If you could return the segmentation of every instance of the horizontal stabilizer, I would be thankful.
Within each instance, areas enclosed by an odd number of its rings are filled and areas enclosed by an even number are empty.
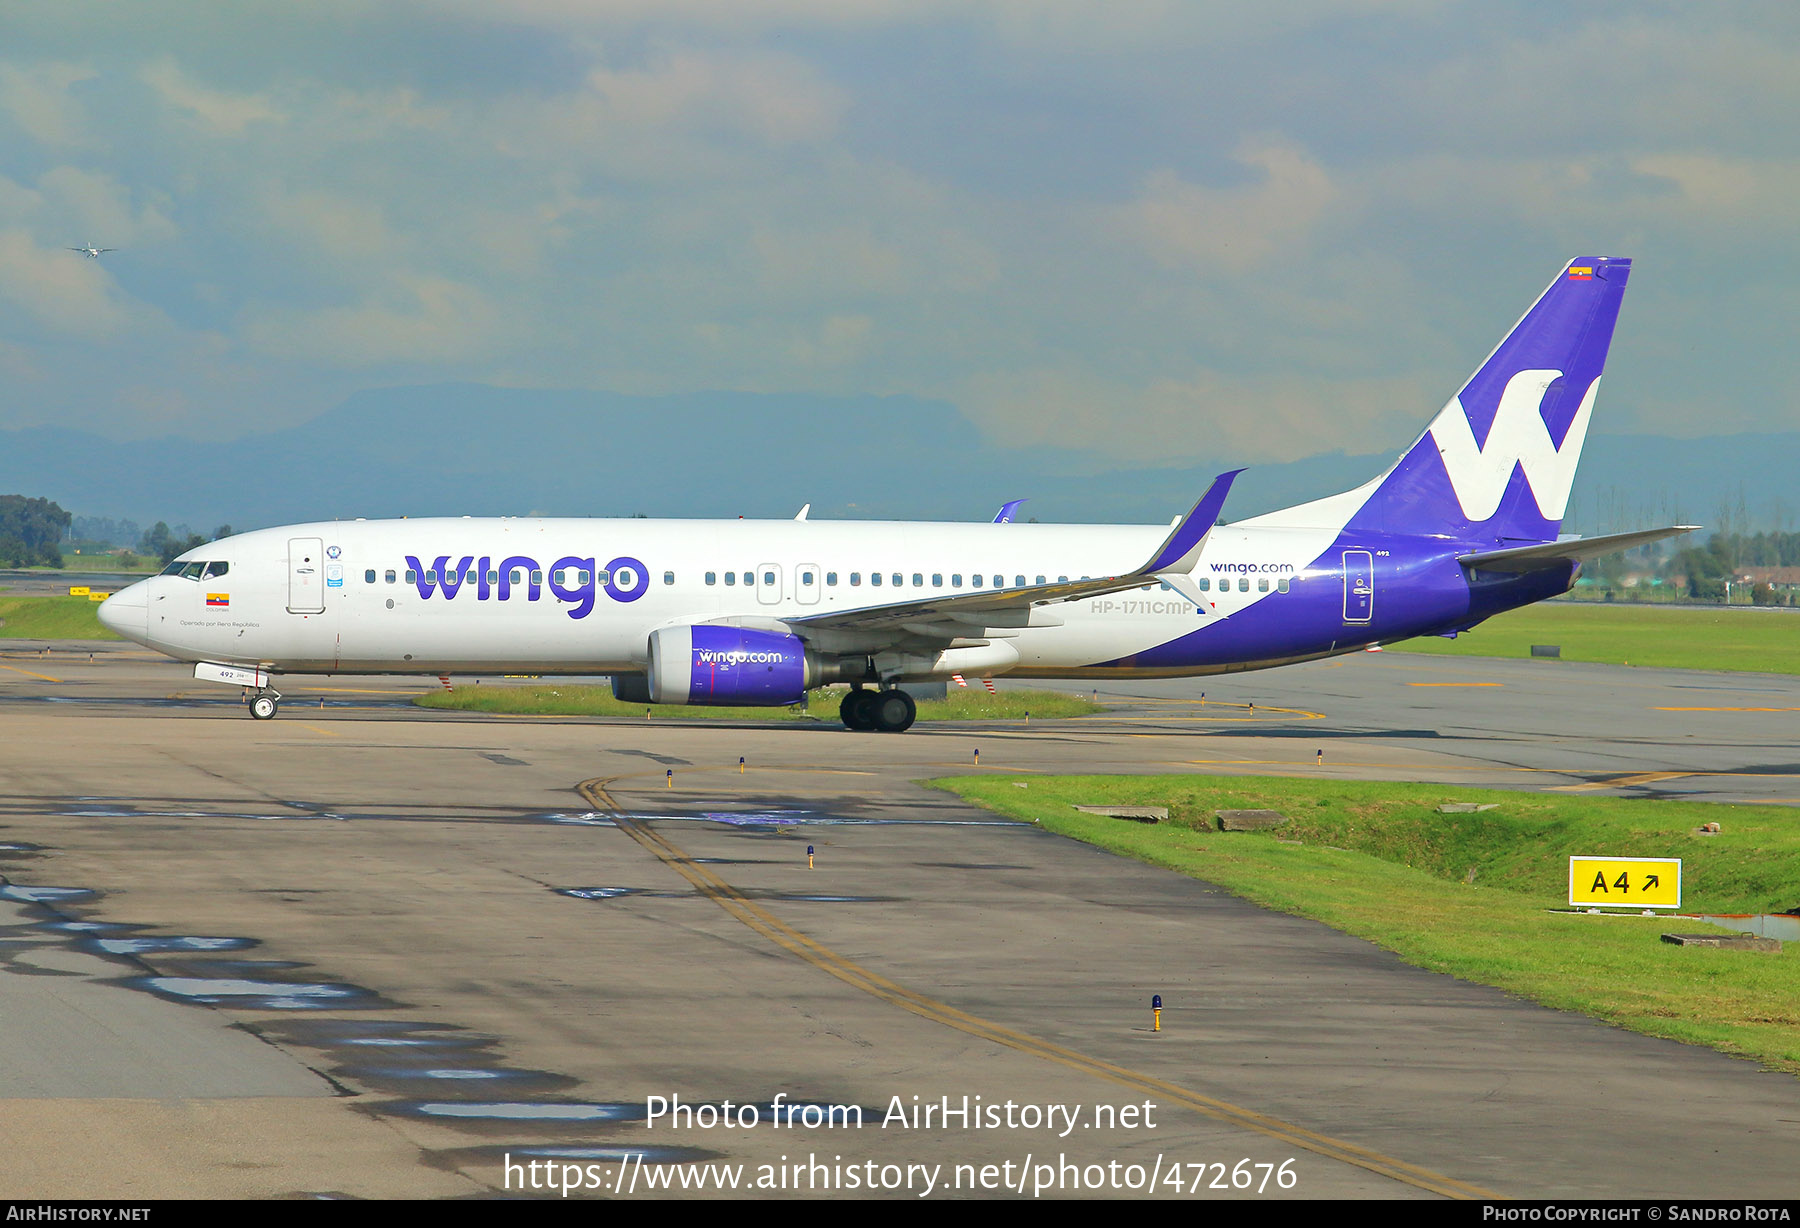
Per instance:
[[[1577,562],[1635,548],[1649,543],[1696,530],[1701,526],[1684,525],[1625,533],[1582,538],[1463,555],[1457,560],[1465,568],[1499,572],[1524,573],[1546,569],[1560,563]]]

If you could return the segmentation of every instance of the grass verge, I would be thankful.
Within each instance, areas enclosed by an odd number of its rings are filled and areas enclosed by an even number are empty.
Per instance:
[[[106,640],[115,640],[120,638],[102,625],[96,616],[99,604],[84,597],[51,596],[47,597],[0,597],[0,638]]]
[[[451,691],[427,693],[413,700],[419,707],[507,714],[642,718],[648,708],[652,719],[800,720],[813,719],[836,721],[841,690],[814,691],[809,707],[727,707],[627,704],[614,698],[609,686],[541,684],[534,685],[462,686]],[[1104,710],[1104,706],[1073,695],[1043,691],[1003,691],[996,695],[972,688],[954,691],[945,699],[918,702],[918,721],[1023,720],[1028,714],[1041,718],[1080,716]]]
[[[1528,657],[1533,644],[1560,645],[1562,660],[1655,667],[1800,674],[1800,614],[1790,610],[1746,608],[1596,605],[1549,601],[1499,615],[1455,639],[1421,637],[1389,645],[1389,650],[1451,656]]]
[[[1725,913],[1775,911],[1800,905],[1800,833],[1786,809],[1532,794],[1403,783],[1315,782],[1273,778],[1162,777],[1031,777],[1023,790],[1008,778],[959,778],[932,783],[1011,817],[1034,820],[1048,830],[1212,882],[1260,905],[1319,921],[1393,951],[1408,962],[1652,1035],[1703,1045],[1800,1074],[1800,953],[1790,947],[1775,955],[1674,946],[1660,941],[1662,932],[1707,928],[1671,918],[1597,917],[1553,911],[1567,900],[1567,858],[1571,853],[1682,857],[1685,911]],[[1222,833],[1212,830],[1214,809],[1276,808],[1294,820],[1278,832]],[[1074,804],[1167,805],[1170,823],[1147,825],[1078,813]],[[1496,802],[1498,809],[1476,814],[1438,815],[1437,803]],[[1704,821],[1720,821],[1724,834],[1705,838],[1692,832]]]

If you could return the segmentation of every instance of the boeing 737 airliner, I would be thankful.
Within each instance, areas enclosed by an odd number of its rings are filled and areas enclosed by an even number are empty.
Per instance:
[[[914,720],[914,702],[897,683],[965,675],[1076,679],[1198,675],[1273,667],[1422,635],[1457,635],[1497,613],[1568,591],[1584,560],[1686,531],[1687,525],[1568,541],[1558,535],[1630,268],[1627,259],[1586,256],[1570,262],[1419,439],[1389,470],[1353,491],[1227,525],[1217,523],[1235,472],[1223,474],[1173,527],[937,523],[514,518],[328,522],[254,531],[192,549],[159,574],[110,597],[99,611],[109,629],[195,666],[196,678],[249,688],[254,718],[275,716],[279,674],[456,673],[608,674],[621,699],[670,704],[788,705],[822,683],[849,683],[839,714],[849,729],[904,731]]]

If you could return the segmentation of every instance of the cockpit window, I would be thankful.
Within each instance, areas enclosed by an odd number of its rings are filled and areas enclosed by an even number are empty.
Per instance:
[[[184,562],[177,561],[171,563],[162,570],[159,574],[169,576],[177,576],[181,574],[183,569],[186,565]]]
[[[183,578],[198,580],[205,568],[206,564],[198,561],[185,564],[180,573]]]
[[[222,561],[207,562],[201,578],[210,579],[226,575],[229,570],[229,563]]]

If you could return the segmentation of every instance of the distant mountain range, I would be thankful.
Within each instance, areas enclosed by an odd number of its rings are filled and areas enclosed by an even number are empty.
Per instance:
[[[901,396],[831,397],[712,393],[659,397],[587,392],[517,390],[467,384],[368,390],[306,425],[220,443],[173,438],[121,444],[73,430],[35,429],[0,432],[0,492],[47,496],[75,514],[239,529],[316,519],[442,515],[790,517],[807,502],[819,517],[985,520],[1007,499],[1030,497],[1021,515],[1051,521],[1158,522],[1182,513],[1232,457],[1201,465],[1133,469],[1088,452],[996,446],[948,403]],[[1685,517],[1710,526],[1742,503],[1753,526],[1791,517],[1800,499],[1789,494],[1800,463],[1800,432],[1681,440],[1650,436],[1590,435],[1575,490],[1570,527],[1592,533]],[[1332,453],[1253,468],[1240,479],[1226,511],[1230,520],[1353,487],[1384,469],[1411,439],[1393,439],[1371,456]]]

